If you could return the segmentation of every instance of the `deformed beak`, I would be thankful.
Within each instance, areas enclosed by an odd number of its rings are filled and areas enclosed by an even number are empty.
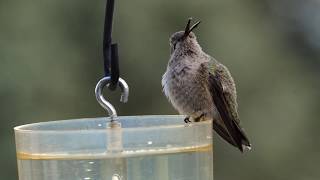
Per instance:
[[[190,29],[190,24],[192,20],[192,18],[189,18],[187,24],[185,28],[184,37],[185,39],[189,34],[190,32],[198,26],[201,22],[201,21],[196,22]]]
[[[186,24],[184,35],[188,36],[187,35],[191,32],[189,32],[190,28],[190,24],[192,20],[191,16],[188,20],[187,25]]]
[[[199,21],[197,22],[190,28],[189,33],[198,26],[201,22],[202,21]]]

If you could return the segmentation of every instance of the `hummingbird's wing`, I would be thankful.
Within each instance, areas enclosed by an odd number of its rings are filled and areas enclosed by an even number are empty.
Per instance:
[[[250,147],[250,143],[243,130],[240,126],[240,122],[239,117],[237,112],[236,91],[235,85],[233,79],[230,74],[227,68],[218,62],[214,59],[210,60],[209,77],[209,87],[211,94],[212,98],[219,113],[222,120],[217,120],[213,122],[213,127],[218,134],[227,141],[231,144],[237,147],[243,152],[243,145]]]

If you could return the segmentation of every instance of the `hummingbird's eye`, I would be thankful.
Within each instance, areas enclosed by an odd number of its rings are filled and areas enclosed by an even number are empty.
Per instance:
[[[170,52],[171,54],[175,51],[176,47],[176,42],[170,42]]]
[[[177,42],[175,41],[170,41],[170,45],[173,50],[177,47],[176,46]]]

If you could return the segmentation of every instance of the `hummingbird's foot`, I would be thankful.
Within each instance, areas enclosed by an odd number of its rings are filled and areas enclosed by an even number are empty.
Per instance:
[[[205,113],[202,113],[199,117],[195,118],[195,122],[199,122],[202,121],[203,117],[204,119]]]
[[[190,123],[191,121],[190,120],[190,116],[187,116],[184,120],[185,123]]]

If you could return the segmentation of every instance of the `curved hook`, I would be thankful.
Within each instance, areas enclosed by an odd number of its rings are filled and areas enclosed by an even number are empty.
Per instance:
[[[102,93],[103,89],[106,85],[108,86],[111,81],[111,77],[109,76],[102,78],[97,84],[95,90],[96,99],[103,108],[107,110],[112,122],[117,116],[117,113],[113,105],[107,101],[104,97]],[[121,90],[121,96],[120,101],[124,103],[126,103],[128,100],[129,92],[129,88],[127,83],[121,78],[119,78],[119,83],[118,83]]]

